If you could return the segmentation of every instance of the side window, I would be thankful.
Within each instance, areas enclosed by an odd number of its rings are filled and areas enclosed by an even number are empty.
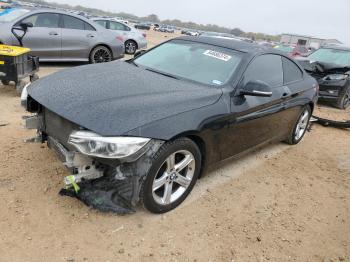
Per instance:
[[[282,57],[283,66],[284,76],[284,84],[285,84],[297,81],[302,79],[303,75],[301,70],[300,69],[295,63],[288,59],[284,57]]]
[[[281,56],[277,55],[268,54],[266,55],[262,55],[254,59],[248,67],[244,75],[243,82],[243,86],[250,81],[259,80],[264,82],[268,84],[272,87],[277,87],[283,85],[283,76],[282,63]]]
[[[127,27],[127,26],[124,25],[120,23],[111,21],[110,24],[110,29],[115,30],[125,31],[129,31]]]
[[[107,28],[107,21],[105,20],[96,20],[95,22],[105,28]]]
[[[26,18],[21,21],[21,23],[32,23],[34,28],[35,27],[55,28],[59,28],[59,14],[49,13],[43,13],[39,14],[36,14]]]
[[[79,30],[86,30],[95,31],[95,29],[90,25],[82,20],[79,19],[71,16],[65,15],[63,15],[63,28]]]

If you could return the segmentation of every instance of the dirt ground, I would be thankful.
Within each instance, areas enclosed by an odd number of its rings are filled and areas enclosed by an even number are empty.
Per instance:
[[[178,209],[163,215],[153,215],[140,208],[136,214],[125,216],[100,213],[87,207],[75,199],[59,196],[58,192],[63,185],[62,180],[67,173],[52,151],[39,144],[24,144],[23,139],[34,136],[34,132],[23,129],[21,117],[25,113],[19,104],[19,99],[13,87],[0,87],[0,262],[12,261],[139,261],[350,261],[350,131],[315,125],[298,146],[289,146],[281,143],[267,146],[239,158],[226,161],[206,173],[196,186],[189,198]],[[350,111],[341,111],[325,105],[316,109],[317,114],[336,118],[350,119]],[[42,65],[41,76],[63,69],[68,65]],[[169,38],[159,33],[147,32],[151,45]]]

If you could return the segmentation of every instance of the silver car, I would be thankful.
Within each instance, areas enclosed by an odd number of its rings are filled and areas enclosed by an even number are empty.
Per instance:
[[[64,61],[68,62],[79,61],[88,61],[92,63],[106,62],[123,57],[124,51],[124,44],[118,39],[117,34],[105,29],[92,21],[80,16],[65,12],[56,10],[31,10],[18,8],[9,10],[6,14],[0,15],[0,43],[11,45],[19,45],[18,41],[11,31],[12,27],[28,27],[28,31],[23,40],[23,45],[31,49],[33,55],[40,57],[40,61],[48,62],[53,61]]]
[[[98,18],[93,18],[92,20],[99,24],[103,27],[110,30],[117,32],[118,32],[120,40],[123,41],[125,48],[125,53],[128,54],[133,54],[139,49],[143,49],[147,48],[147,45],[146,34],[136,29],[129,26],[122,22],[116,21],[114,19]]]

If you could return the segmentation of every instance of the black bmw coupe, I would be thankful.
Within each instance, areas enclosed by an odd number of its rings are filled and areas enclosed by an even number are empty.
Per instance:
[[[27,110],[36,115],[26,118],[26,127],[38,129],[37,141],[45,142],[53,149],[73,174],[65,178],[66,188],[63,193],[79,198],[87,204],[105,211],[114,211],[120,213],[131,213],[139,202],[153,213],[162,213],[174,209],[188,196],[206,166],[228,158],[267,142],[284,141],[290,144],[297,144],[302,140],[317,99],[318,84],[300,65],[279,51],[240,41],[210,37],[182,37],[166,42],[141,54],[126,62],[117,61],[103,64],[82,66],[56,73],[33,83],[23,91],[22,98]]]

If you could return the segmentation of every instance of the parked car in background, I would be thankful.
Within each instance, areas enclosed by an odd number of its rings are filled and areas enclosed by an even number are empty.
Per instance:
[[[341,109],[346,109],[350,107],[350,47],[340,46],[333,46],[331,47],[327,47],[321,48],[306,57],[300,57],[298,60],[304,67],[306,71],[318,81],[320,88],[319,94],[320,100],[330,101],[337,107]]]
[[[66,185],[71,188],[66,194],[77,197],[89,205],[108,211],[130,213],[139,201],[151,212],[162,213],[172,210],[182,203],[190,193],[204,168],[228,158],[272,141],[284,141],[293,145],[301,141],[306,131],[317,97],[317,82],[292,60],[278,52],[241,41],[203,37],[182,37],[163,43],[127,62],[120,61],[98,65],[90,65],[62,71],[34,82],[23,95],[28,111],[36,114],[30,121],[37,121],[39,141],[47,141],[50,148],[57,151],[65,163],[75,174],[66,180]],[[96,78],[99,85],[96,89]]]
[[[140,24],[136,24],[133,26],[137,29],[145,30],[149,30],[151,29],[151,25],[146,23],[138,23]]]
[[[167,33],[175,33],[175,32],[174,28],[167,26],[161,26],[157,28],[155,28],[155,31]]]
[[[300,57],[300,56],[304,57],[308,56],[311,52],[311,49],[310,49],[305,46],[301,45],[298,45],[294,47],[291,53],[291,56],[294,57]]]
[[[273,48],[282,52],[288,55],[289,56],[291,56],[294,48],[295,47],[287,45],[279,44],[277,46],[276,44]]]
[[[238,37],[235,36],[231,34],[226,33],[210,32],[204,32],[200,34],[200,36],[207,37],[212,37],[226,39],[230,39],[240,41],[244,41]]]
[[[198,36],[201,34],[197,31],[188,30],[190,31],[186,31],[185,34],[185,35],[190,36]]]
[[[100,25],[105,28],[113,31],[118,32],[118,36],[120,40],[124,43],[125,49],[125,53],[129,54],[133,54],[139,49],[143,49],[147,48],[147,45],[146,34],[121,22],[117,21],[113,19],[97,18],[93,18],[92,20]]]
[[[41,61],[47,62],[54,61],[65,61],[69,62],[78,61],[88,61],[91,63],[98,63],[111,61],[122,57],[124,52],[124,44],[118,39],[116,34],[81,16],[74,15],[66,12],[49,9],[45,10],[12,9],[5,14],[0,16],[0,43],[11,45],[18,45],[19,43],[10,30],[14,27],[28,27],[27,33],[23,40],[24,46],[32,50],[32,54],[39,57]]]
[[[188,30],[189,29],[182,29],[180,33],[184,35],[186,35],[186,34]]]

